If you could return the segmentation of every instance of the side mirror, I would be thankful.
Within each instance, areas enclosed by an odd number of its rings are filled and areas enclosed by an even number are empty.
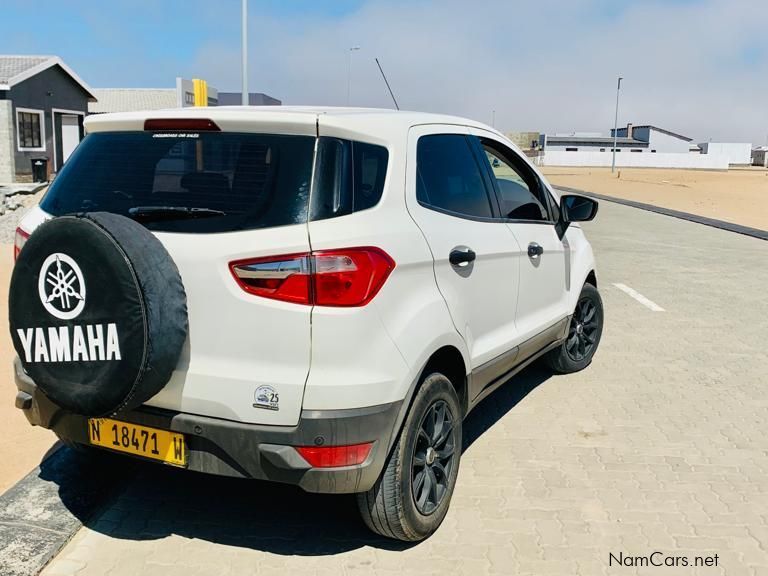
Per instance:
[[[567,194],[561,196],[560,207],[560,218],[556,225],[556,229],[559,237],[563,238],[568,227],[571,222],[577,222],[590,221],[594,219],[598,211],[598,202],[590,198],[584,196]]]
[[[563,195],[561,198],[561,210],[563,214],[563,220],[567,222],[577,222],[590,221],[594,219],[598,211],[598,202],[588,197],[576,195]]]

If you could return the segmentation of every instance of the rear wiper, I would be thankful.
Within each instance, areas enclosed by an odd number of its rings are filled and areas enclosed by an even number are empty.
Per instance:
[[[218,210],[201,207],[150,206],[137,206],[129,209],[127,214],[133,219],[147,222],[148,221],[183,219],[193,219],[222,216],[226,216],[226,212]]]

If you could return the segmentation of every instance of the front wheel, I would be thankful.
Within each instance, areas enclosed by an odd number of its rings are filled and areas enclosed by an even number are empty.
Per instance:
[[[457,478],[462,446],[462,416],[456,392],[450,380],[441,373],[430,373],[423,381],[381,476],[369,491],[358,495],[358,504],[363,520],[372,531],[384,536],[405,541],[419,541],[434,533],[446,515]]]
[[[551,351],[546,357],[547,364],[557,373],[565,374],[579,371],[585,368],[590,364],[597,349],[602,335],[604,314],[601,297],[596,287],[586,282],[583,287],[571,320],[567,337],[559,347]]]

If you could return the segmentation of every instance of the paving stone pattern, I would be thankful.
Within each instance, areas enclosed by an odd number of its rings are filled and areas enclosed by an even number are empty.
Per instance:
[[[598,221],[585,225],[599,260],[598,277],[608,318],[601,348],[592,366],[577,375],[553,377],[538,366],[528,370],[484,402],[465,422],[466,449],[452,506],[444,525],[433,537],[417,545],[406,545],[370,536],[358,518],[352,497],[309,495],[291,487],[191,474],[156,466],[142,466],[128,488],[98,517],[87,523],[44,572],[45,576],[226,575],[274,574],[309,575],[509,574],[524,575],[768,575],[768,414],[766,338],[768,334],[768,242],[603,201]],[[653,567],[609,565],[610,556],[648,556],[654,551],[690,559],[717,555],[717,567]],[[654,313],[611,285],[625,283],[665,309]]]

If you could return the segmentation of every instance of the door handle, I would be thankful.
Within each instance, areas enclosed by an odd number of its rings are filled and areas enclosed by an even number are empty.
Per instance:
[[[466,265],[472,262],[476,259],[476,254],[472,249],[467,248],[465,249],[454,249],[450,252],[449,257],[449,261],[451,265],[456,266],[461,266]]]
[[[528,245],[528,257],[534,259],[539,257],[543,254],[544,250],[542,246],[535,242],[533,242]]]

